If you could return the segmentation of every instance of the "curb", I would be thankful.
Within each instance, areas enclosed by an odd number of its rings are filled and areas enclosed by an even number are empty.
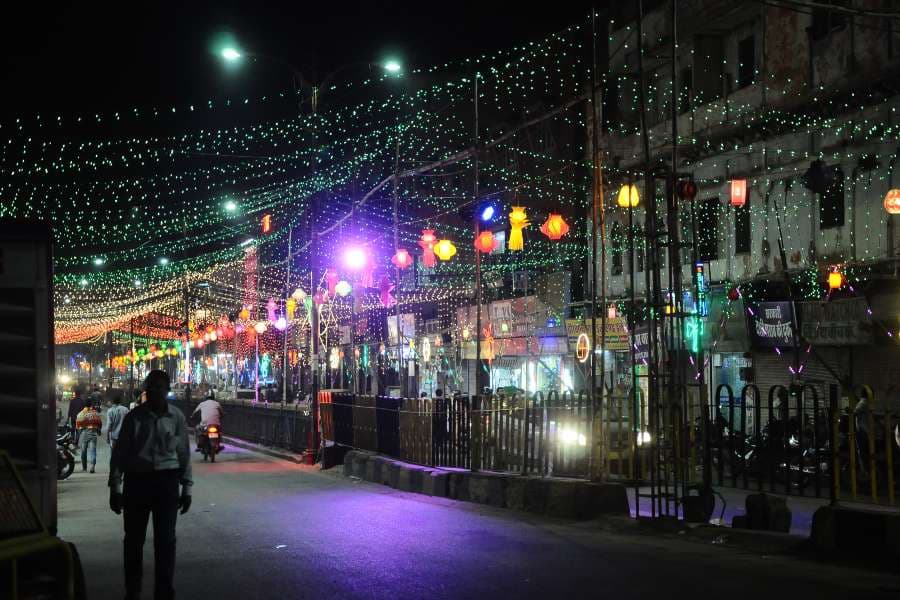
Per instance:
[[[622,484],[598,483],[581,480],[542,477],[490,472],[472,472],[465,470],[427,467],[403,462],[367,452],[352,450],[344,455],[343,472],[345,476],[389,486],[403,491],[476,503],[502,508],[516,509],[552,517],[582,520],[611,515],[628,516],[630,512],[626,489]]]
[[[230,444],[236,447],[257,452],[275,458],[277,458],[298,464],[305,464],[304,460],[302,455],[298,455],[285,450],[252,443],[241,439],[228,436],[221,437],[225,443]]]

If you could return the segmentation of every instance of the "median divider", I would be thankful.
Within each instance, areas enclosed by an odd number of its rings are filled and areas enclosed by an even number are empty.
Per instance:
[[[574,519],[589,519],[604,515],[629,516],[629,506],[625,486],[612,483],[596,483],[583,480],[519,475],[512,474],[427,467],[395,460],[364,451],[350,450],[344,457],[344,475],[389,486],[398,490],[518,510],[555,517]]]

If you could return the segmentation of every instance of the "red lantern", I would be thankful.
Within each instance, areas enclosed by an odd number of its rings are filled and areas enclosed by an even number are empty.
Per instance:
[[[746,202],[747,186],[747,179],[736,179],[731,181],[730,204],[735,207],[740,207],[744,206]]]
[[[556,241],[566,234],[567,234],[570,228],[561,215],[554,213],[550,213],[546,221],[540,226],[540,231],[551,240]]]
[[[737,301],[740,297],[740,293],[739,288],[735,286],[728,291],[727,296],[730,301]]]
[[[900,214],[900,189],[895,188],[888,191],[884,199],[883,205],[887,213],[892,214]]]
[[[407,250],[403,248],[399,248],[396,252],[391,261],[397,268],[401,269],[405,269],[409,267],[413,264],[413,259]]]
[[[426,268],[434,268],[436,265],[436,258],[434,252],[434,247],[437,242],[437,238],[434,234],[434,230],[424,229],[418,243],[423,251],[423,263]]]
[[[491,231],[482,231],[476,238],[474,242],[474,247],[480,252],[488,254],[497,248],[498,243]]]

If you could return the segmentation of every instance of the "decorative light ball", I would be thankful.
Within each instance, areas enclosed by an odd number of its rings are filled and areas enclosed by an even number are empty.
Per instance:
[[[540,226],[540,231],[551,240],[556,241],[569,232],[569,226],[561,215],[556,213],[550,213],[546,221]]]
[[[638,206],[639,202],[639,194],[637,186],[632,183],[625,183],[620,189],[617,199],[618,206],[624,208],[633,208]]]
[[[397,267],[401,269],[405,269],[409,267],[413,264],[413,258],[407,250],[403,248],[399,248],[394,255],[390,261]]]
[[[481,231],[474,241],[474,247],[479,251],[486,254],[493,252],[497,248],[498,243],[494,235],[491,231]]]
[[[843,286],[844,282],[844,278],[843,274],[839,271],[831,271],[828,276],[828,285],[831,290],[838,289]]]
[[[350,283],[345,280],[341,280],[336,284],[335,289],[336,293],[341,297],[345,297],[352,292],[352,287]]]
[[[889,189],[885,197],[883,205],[887,213],[892,214],[900,214],[900,188]]]
[[[256,333],[260,334],[264,333],[267,329],[265,322],[259,321],[261,322],[257,322],[254,326],[254,331],[255,329]]]
[[[442,239],[434,246],[434,252],[437,257],[443,261],[450,260],[457,252],[455,245],[449,239]]]

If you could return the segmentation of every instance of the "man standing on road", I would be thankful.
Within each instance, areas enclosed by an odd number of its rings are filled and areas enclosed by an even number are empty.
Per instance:
[[[80,435],[80,449],[83,471],[86,471],[88,467],[88,461],[90,458],[90,472],[95,473],[97,450],[97,443],[102,427],[102,420],[100,415],[95,408],[91,399],[89,397],[85,402],[85,408],[76,416],[76,430]]]
[[[170,378],[163,370],[153,370],[147,376],[143,385],[147,400],[124,416],[117,442],[114,446],[110,463],[110,508],[118,515],[124,510],[124,562],[126,586],[126,599],[139,599],[141,590],[143,549],[149,516],[153,512],[156,599],[172,599],[175,594],[173,585],[176,541],[175,533],[178,508],[183,515],[190,509],[192,480],[188,436],[184,414],[165,399],[170,387]]]
[[[113,406],[108,409],[107,416],[107,440],[111,449],[114,448],[119,436],[123,419],[129,410],[121,404],[122,400],[122,396],[120,392],[114,392],[112,399]]]

